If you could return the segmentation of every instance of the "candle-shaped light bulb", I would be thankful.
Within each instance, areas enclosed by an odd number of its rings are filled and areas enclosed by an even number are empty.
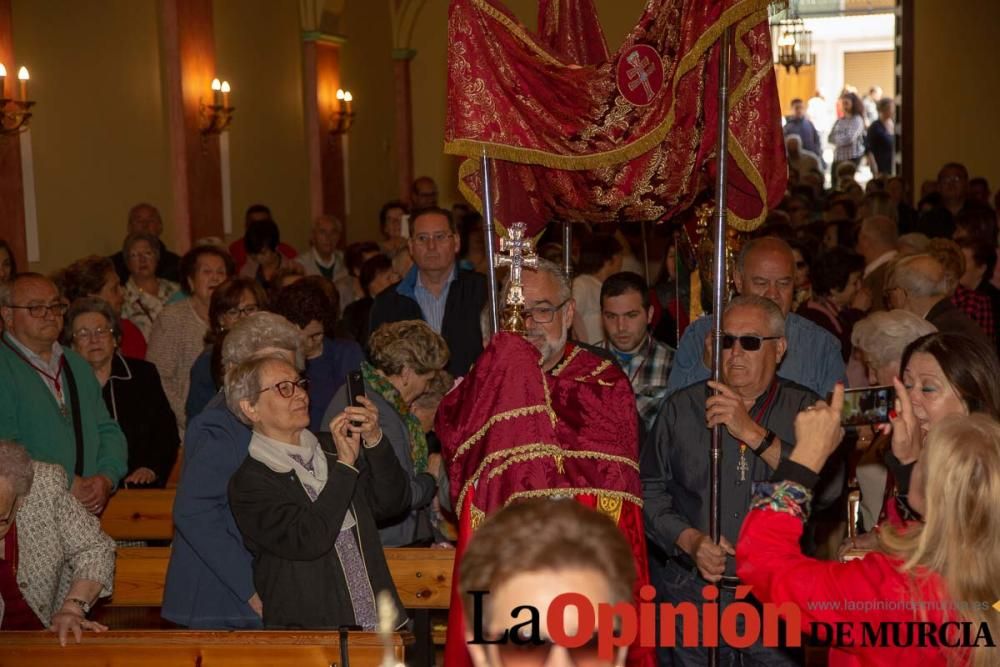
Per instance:
[[[345,91],[343,98],[348,103],[352,102],[353,98],[352,94],[349,91]]]
[[[213,90],[214,102],[215,105],[221,105],[221,83],[218,78],[214,78],[211,83],[211,89]]]
[[[27,82],[30,78],[28,70],[25,66],[21,66],[18,72],[18,77],[20,84],[20,93],[21,99],[25,101],[28,99],[27,94]]]
[[[4,89],[5,79],[7,74],[5,66],[0,62],[0,99],[4,98]]]
[[[223,106],[228,108],[229,104],[229,97],[231,90],[230,85],[228,81],[222,81],[220,89],[222,94],[222,102]]]

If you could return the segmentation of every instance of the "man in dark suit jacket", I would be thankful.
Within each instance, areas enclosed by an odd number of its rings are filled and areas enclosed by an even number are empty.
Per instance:
[[[886,290],[891,308],[901,308],[909,311],[935,325],[939,332],[955,333],[978,339],[988,346],[993,344],[978,325],[950,301],[950,281],[942,266],[933,256],[923,254],[904,257],[896,262],[888,278]]]
[[[139,232],[148,233],[160,239],[163,232],[163,223],[159,212],[153,205],[146,203],[139,203],[131,208],[128,215],[127,235]],[[161,239],[160,244],[160,255],[156,270],[156,276],[179,283],[179,256],[166,248]],[[128,281],[129,273],[123,251],[118,251],[110,257],[122,284]]]
[[[415,264],[399,283],[386,289],[377,296],[372,307],[370,331],[375,331],[382,323],[416,319],[424,320],[445,339],[450,351],[450,358],[447,370],[455,376],[465,375],[482,350],[482,332],[480,326],[480,315],[487,296],[486,277],[480,274],[460,269],[456,262],[460,241],[450,211],[438,208],[428,208],[414,212],[410,222],[411,232],[409,248]]]

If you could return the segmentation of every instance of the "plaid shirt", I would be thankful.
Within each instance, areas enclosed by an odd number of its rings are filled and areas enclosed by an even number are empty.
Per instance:
[[[972,320],[976,322],[988,337],[994,338],[994,315],[990,298],[986,295],[959,285],[951,299],[953,304],[968,315]]]
[[[636,399],[638,411],[647,432],[651,430],[659,410],[661,403],[667,392],[667,381],[674,353],[674,349],[648,335],[646,343],[640,347],[640,351],[634,355],[628,363],[623,365],[611,343],[605,339],[603,347],[616,356],[620,365],[630,380]]]

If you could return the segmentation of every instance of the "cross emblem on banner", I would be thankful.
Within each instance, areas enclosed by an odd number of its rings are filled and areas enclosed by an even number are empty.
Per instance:
[[[625,71],[629,80],[628,87],[631,92],[641,86],[646,94],[647,101],[652,98],[654,93],[649,81],[649,77],[654,73],[655,69],[649,60],[636,51],[631,51],[627,57],[627,61],[632,68]]]
[[[619,58],[616,70],[616,81],[619,92],[627,101],[636,106],[646,106],[652,103],[661,91],[664,83],[664,74],[662,60],[659,53],[652,47],[646,44],[637,44],[626,50]]]

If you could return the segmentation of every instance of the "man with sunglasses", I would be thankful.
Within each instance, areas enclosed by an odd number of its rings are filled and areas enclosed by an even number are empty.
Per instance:
[[[658,592],[658,601],[675,604],[689,602],[700,608],[706,581],[720,584],[719,615],[734,599],[739,581],[735,575],[734,547],[744,518],[748,512],[754,483],[768,480],[780,461],[790,455],[794,441],[794,416],[814,403],[820,398],[811,390],[776,376],[776,370],[788,348],[785,332],[785,317],[771,299],[752,295],[733,298],[723,314],[722,382],[703,381],[675,393],[666,399],[643,449],[640,463],[646,532],[650,542],[650,567]],[[709,535],[709,472],[712,427],[723,425],[720,507],[721,541],[716,545]],[[781,650],[765,647],[759,642],[741,651],[753,664],[792,665],[797,663]],[[673,651],[674,665],[705,665],[706,649],[680,646]],[[734,649],[721,646],[721,664],[729,664]],[[677,615],[677,637],[683,637],[681,615]]]
[[[460,246],[460,240],[451,212],[438,208],[425,208],[412,214],[409,250],[415,264],[401,281],[379,293],[372,305],[369,330],[374,331],[383,323],[418,319],[423,320],[448,343],[450,354],[447,370],[456,377],[465,375],[482,350],[482,337],[479,320],[487,292],[485,275],[459,268],[456,259]]]
[[[774,302],[785,316],[785,330],[788,349],[777,372],[780,377],[800,384],[823,396],[828,395],[836,382],[844,380],[846,371],[839,342],[831,333],[810,321],[791,312],[794,293],[795,259],[791,248],[786,242],[775,237],[761,237],[747,242],[741,250],[733,276],[733,283],[737,294],[762,296]],[[711,347],[712,317],[707,315],[689,324],[681,339],[674,357],[667,389],[668,395],[709,378],[710,374],[708,357]]]
[[[35,460],[62,465],[72,483],[71,492],[89,512],[97,514],[102,510],[116,485],[127,472],[127,451],[125,438],[119,426],[111,417],[103,400],[101,387],[88,363],[81,357],[58,343],[67,306],[52,281],[38,273],[22,273],[0,293],[0,309],[5,329],[0,344],[0,438],[21,442]]]

